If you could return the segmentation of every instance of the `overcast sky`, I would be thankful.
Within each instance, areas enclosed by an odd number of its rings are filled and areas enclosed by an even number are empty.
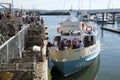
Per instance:
[[[71,9],[72,6],[72,9],[100,9],[115,8],[120,8],[120,0],[13,0],[14,4],[14,7],[17,8],[32,9],[45,9],[49,10],[60,9]],[[0,3],[10,3],[13,1],[11,0],[0,0]]]

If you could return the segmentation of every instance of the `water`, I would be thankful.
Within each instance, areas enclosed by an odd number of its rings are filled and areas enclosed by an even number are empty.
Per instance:
[[[101,51],[99,56],[94,63],[81,71],[75,74],[68,77],[64,77],[53,65],[54,64],[50,62],[50,66],[52,78],[52,80],[120,80],[120,62],[119,64],[120,60],[120,34],[111,32],[110,31],[102,30],[100,29],[101,25],[99,24],[97,24],[93,22],[89,22],[90,25],[94,24],[98,26],[99,31],[99,35],[101,43]],[[56,30],[56,28],[61,21],[66,19],[67,16],[43,16],[46,24],[48,25],[49,37],[49,41],[53,42],[54,35],[57,35]],[[113,26],[111,25],[104,25],[107,26]]]

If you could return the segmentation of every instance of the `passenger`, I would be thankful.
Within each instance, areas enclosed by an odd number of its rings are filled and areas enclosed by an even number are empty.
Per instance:
[[[52,43],[48,41],[47,47],[52,47],[54,45]]]
[[[66,37],[63,41],[64,45],[64,47],[68,47],[69,43],[68,39]]]
[[[61,50],[64,50],[64,44],[62,40],[61,43]]]
[[[55,37],[53,44],[53,45],[57,47],[58,46],[57,39]]]
[[[68,42],[68,47],[71,48],[72,48],[72,41],[70,39]]]
[[[92,36],[88,36],[88,40],[89,46],[93,44],[91,37]]]
[[[72,47],[73,45],[72,49],[76,49],[76,45],[77,43],[76,38],[75,38],[72,43]]]
[[[79,48],[80,42],[80,40],[76,39],[76,48]]]
[[[80,39],[79,48],[83,48],[84,46],[81,40]]]

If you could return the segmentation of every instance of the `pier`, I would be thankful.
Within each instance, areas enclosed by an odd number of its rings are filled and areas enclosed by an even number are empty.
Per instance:
[[[107,27],[103,26],[102,28],[101,26],[101,29],[110,31],[118,33],[120,33],[120,29],[117,29],[113,27]]]
[[[0,49],[0,80],[13,80],[11,79],[18,80],[48,80],[48,67],[47,54],[47,50],[46,50],[48,35],[47,31],[47,27],[44,23],[39,25],[27,24],[22,26],[22,29],[13,35],[9,37],[6,41],[1,44]],[[37,45],[38,50],[32,48],[36,47]],[[14,28],[13,32],[15,30]]]

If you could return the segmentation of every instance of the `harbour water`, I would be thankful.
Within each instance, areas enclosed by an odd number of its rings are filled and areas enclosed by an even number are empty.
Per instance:
[[[120,80],[120,68],[119,70],[120,66],[119,62],[120,60],[120,34],[111,32],[110,31],[102,30],[100,28],[102,25],[101,24],[97,24],[94,22],[88,22],[88,24],[92,24],[93,26],[93,24],[97,26],[99,30],[99,34],[101,45],[101,50],[100,54],[93,64],[92,64],[86,68],[73,75],[66,77],[65,77],[54,67],[52,62],[50,60],[49,66],[51,70],[52,80]],[[56,28],[60,22],[64,20],[64,19],[68,17],[66,16],[43,16],[44,19],[46,24],[48,25],[49,39],[50,42],[53,42],[54,35],[57,35],[56,30]],[[110,24],[108,25],[104,25],[105,26],[114,26]]]

